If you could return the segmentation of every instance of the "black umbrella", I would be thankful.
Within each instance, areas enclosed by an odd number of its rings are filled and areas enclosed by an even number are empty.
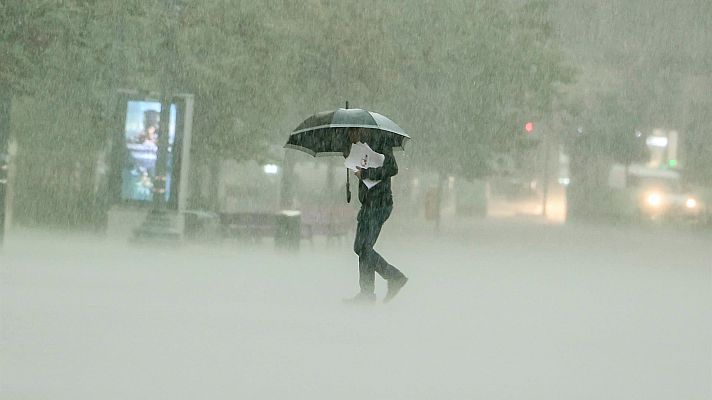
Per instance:
[[[375,132],[383,142],[397,150],[403,150],[406,143],[410,138],[397,124],[381,114],[361,109],[340,108],[335,110],[317,113],[303,121],[290,135],[285,147],[299,150],[315,156],[341,155],[350,144],[347,135],[347,130],[354,127],[365,128],[371,132]]]
[[[380,141],[396,150],[404,150],[405,143],[411,138],[395,122],[380,114],[362,109],[354,109],[348,108],[348,101],[346,107],[315,114],[303,121],[290,135],[288,141],[284,147],[299,150],[315,156],[343,155],[344,150],[349,148],[350,144],[347,134],[348,128],[365,128],[377,135]],[[347,171],[347,203],[351,198],[348,170]]]

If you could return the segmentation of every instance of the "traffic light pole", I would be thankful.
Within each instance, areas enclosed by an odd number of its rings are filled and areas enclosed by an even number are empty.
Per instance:
[[[549,192],[549,176],[550,152],[549,139],[547,134],[543,134],[544,162],[542,189],[543,192],[542,197],[542,216],[546,218],[547,216],[547,207]]]

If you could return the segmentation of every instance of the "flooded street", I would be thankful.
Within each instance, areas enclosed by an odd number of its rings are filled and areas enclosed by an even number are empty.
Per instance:
[[[710,317],[712,270],[708,239],[679,231],[635,232],[635,228],[547,226],[521,222],[446,225],[437,239],[428,231],[404,239],[408,228],[387,227],[378,249],[412,278],[401,295],[389,305],[347,306],[340,301],[354,292],[355,258],[348,243],[305,242],[298,253],[275,253],[271,243],[251,244],[228,242],[218,245],[191,244],[177,248],[130,248],[87,238],[66,242],[51,236],[16,235],[3,252],[1,275],[2,362],[2,398],[104,399],[159,398],[431,399],[436,398],[544,399],[559,398],[594,399],[710,399],[712,332]],[[386,286],[378,280],[377,293],[381,298]]]

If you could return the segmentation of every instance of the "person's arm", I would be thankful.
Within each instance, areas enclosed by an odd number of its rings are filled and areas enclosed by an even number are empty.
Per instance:
[[[398,171],[398,167],[394,156],[392,148],[386,148],[383,153],[385,157],[384,162],[382,167],[365,169],[360,171],[361,173],[361,179],[368,179],[376,181],[381,180],[397,175]]]

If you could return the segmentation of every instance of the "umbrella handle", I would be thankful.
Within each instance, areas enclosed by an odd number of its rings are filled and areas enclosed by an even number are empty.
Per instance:
[[[350,203],[351,199],[350,180],[348,167],[346,170],[347,181],[346,190],[346,199],[347,203]]]

